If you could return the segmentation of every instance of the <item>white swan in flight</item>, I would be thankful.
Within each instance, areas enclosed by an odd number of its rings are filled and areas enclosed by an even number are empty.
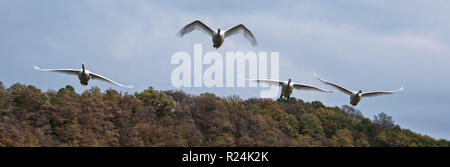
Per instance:
[[[226,38],[232,35],[242,32],[244,36],[247,40],[249,40],[252,45],[252,46],[256,46],[257,42],[254,36],[251,31],[247,29],[244,25],[240,24],[224,32],[219,29],[216,32],[198,20],[197,20],[182,28],[177,34],[179,37],[183,37],[186,34],[191,32],[195,29],[200,30],[206,33],[212,37],[213,47],[217,49],[223,44],[225,38]]]
[[[131,85],[123,85],[113,81],[107,78],[95,73],[85,70],[85,67],[83,63],[82,65],[82,69],[42,69],[36,66],[33,67],[37,70],[51,72],[58,72],[73,75],[77,75],[82,85],[87,86],[90,79],[94,79],[103,81],[107,82],[123,87],[129,88],[133,88],[133,86]]]
[[[358,91],[354,91],[346,89],[340,86],[330,82],[326,81],[322,79],[314,73],[315,77],[322,82],[333,87],[346,94],[350,96],[350,104],[354,106],[356,106],[360,100],[364,97],[372,97],[380,95],[384,95],[391,94],[395,93],[399,91],[403,91],[404,90],[403,85],[400,89],[392,91],[377,91],[364,93],[360,90]]]
[[[292,82],[291,78],[287,81],[265,80],[267,79],[247,79],[250,81],[255,81],[258,83],[263,83],[271,85],[280,86],[282,90],[280,97],[281,98],[286,97],[288,100],[294,89],[299,90],[310,90],[324,92],[331,92],[333,91],[321,89],[316,87],[303,84],[300,84]]]

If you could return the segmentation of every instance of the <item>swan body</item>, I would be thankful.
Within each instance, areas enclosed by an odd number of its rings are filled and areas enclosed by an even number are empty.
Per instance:
[[[402,87],[397,90],[391,91],[380,91],[368,92],[364,93],[360,90],[358,91],[354,91],[346,89],[338,85],[327,81],[322,79],[318,76],[315,74],[314,74],[316,78],[320,81],[337,89],[343,93],[349,95],[350,97],[350,104],[354,106],[356,106],[360,101],[363,97],[372,97],[382,95],[392,94],[398,92],[398,91],[402,91],[405,89]]]
[[[286,97],[288,100],[294,89],[301,90],[310,90],[322,92],[331,92],[333,91],[323,89],[308,85],[295,83],[290,79],[287,81],[266,80],[264,80],[266,79],[257,79],[248,81],[255,81],[258,83],[263,83],[271,85],[280,86],[281,88],[281,93],[280,98]]]
[[[92,72],[88,70],[86,70],[84,64],[82,64],[82,69],[42,69],[36,66],[33,67],[37,70],[49,72],[58,72],[73,75],[77,75],[80,81],[81,85],[87,86],[89,81],[89,80],[93,79],[100,80],[102,81],[111,83],[122,87],[131,88],[134,86],[130,85],[123,85],[119,83],[113,81],[105,77],[98,74]]]
[[[210,28],[198,20],[197,20],[182,28],[177,34],[179,37],[183,37],[184,35],[193,31],[194,30],[198,30],[202,31],[211,36],[213,44],[213,47],[217,49],[224,43],[225,38],[236,34],[242,32],[244,36],[247,40],[249,40],[252,45],[252,46],[256,46],[257,42],[254,36],[251,31],[244,26],[244,25],[240,24],[224,32],[219,29],[216,31],[214,31]]]

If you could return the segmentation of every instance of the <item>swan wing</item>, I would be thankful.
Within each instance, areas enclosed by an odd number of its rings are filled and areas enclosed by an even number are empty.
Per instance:
[[[380,95],[386,95],[395,93],[401,91],[405,90],[404,89],[403,87],[399,88],[398,90],[390,91],[380,91],[370,92],[364,93],[360,96],[365,97],[372,97]]]
[[[337,89],[345,94],[350,95],[350,97],[353,93],[353,92],[342,87],[338,85],[327,81],[322,79],[316,74],[314,72],[315,77],[320,81],[326,84],[336,88]]]
[[[280,81],[273,80],[259,79],[246,79],[249,81],[253,81],[259,83],[270,84],[268,85],[282,86],[284,82]]]
[[[74,75],[78,76],[81,71],[82,70],[72,69],[42,69],[36,66],[33,67],[37,70],[49,72],[56,72],[63,73],[67,74]]]
[[[123,85],[114,81],[111,80],[101,75],[94,73],[91,72],[90,75],[92,79],[100,80],[103,81],[111,83],[122,87],[129,88],[133,88],[133,86],[131,85]]]
[[[295,89],[300,90],[310,90],[324,92],[332,92],[334,91],[328,90],[326,90],[312,86],[301,84],[294,83],[293,86]]]
[[[252,46],[256,46],[257,44],[256,38],[254,36],[251,31],[244,26],[245,25],[240,24],[226,31],[224,36],[225,36],[226,39],[228,37],[236,34],[242,32],[244,36],[247,40],[249,40],[252,45]]]
[[[214,31],[210,28],[201,22],[202,21],[197,20],[187,25],[180,30],[177,34],[180,37],[184,36],[186,34],[191,32],[195,29],[200,30],[208,34],[212,37],[214,36]]]

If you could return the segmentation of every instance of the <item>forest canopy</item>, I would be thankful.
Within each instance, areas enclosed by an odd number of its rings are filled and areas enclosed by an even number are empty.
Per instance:
[[[358,147],[381,146],[450,146],[450,142],[442,139],[438,140],[428,136],[415,133],[407,129],[403,129],[396,125],[391,117],[384,113],[377,114],[372,120],[364,117],[361,112],[347,105],[340,107],[327,107],[318,101],[306,102],[296,98],[274,100],[254,98],[243,100],[236,96],[222,98],[210,93],[205,93],[197,96],[189,95],[181,91],[158,91],[151,88],[133,94],[123,93],[110,89],[103,92],[96,86],[80,94],[76,93],[73,87],[69,85],[56,91],[43,92],[36,87],[19,84],[15,84],[6,89],[0,81],[0,146],[220,146],[287,146],[291,147],[304,146]]]

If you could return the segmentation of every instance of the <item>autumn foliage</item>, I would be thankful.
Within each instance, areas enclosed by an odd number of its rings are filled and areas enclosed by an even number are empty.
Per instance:
[[[256,99],[243,100],[235,96],[224,98],[207,93],[196,96],[189,95],[179,91],[157,91],[151,88],[132,94],[120,93],[110,88],[103,93],[99,88],[94,87],[80,94],[76,93],[73,87],[67,86],[56,91],[43,92],[35,87],[18,84],[13,85],[6,89],[0,81],[0,146],[220,146],[331,146],[335,147],[400,146],[450,146],[449,142],[418,134],[394,124],[392,118],[383,113],[375,116],[373,120],[363,117],[359,111],[349,106],[337,107],[326,107],[320,102],[305,102],[299,99],[292,98],[288,100]]]

